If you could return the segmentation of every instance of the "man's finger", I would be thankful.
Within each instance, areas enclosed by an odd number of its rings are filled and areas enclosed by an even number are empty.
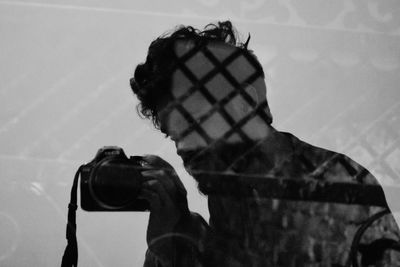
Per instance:
[[[172,165],[171,165],[166,161],[161,158],[161,157],[154,155],[144,155],[143,158],[143,160],[156,167],[161,167],[165,168],[172,169]]]
[[[151,169],[153,170],[146,170],[141,172],[142,176],[144,176],[146,178],[157,177],[161,176],[166,175],[165,171],[161,170],[157,170]]]
[[[170,196],[167,192],[164,186],[160,181],[156,180],[150,180],[148,181],[147,181],[142,184],[143,188],[143,189],[151,191],[154,193],[158,194],[159,197],[161,202],[171,202],[172,200]]]
[[[163,170],[148,170],[142,172],[142,175],[144,182],[155,180],[159,181],[171,195],[174,194],[175,194],[175,190],[174,181],[172,180],[170,175]]]
[[[155,192],[151,190],[145,189],[147,188],[142,188],[138,196],[138,199],[144,199],[148,201],[150,205],[151,210],[161,209],[161,201],[159,195]]]

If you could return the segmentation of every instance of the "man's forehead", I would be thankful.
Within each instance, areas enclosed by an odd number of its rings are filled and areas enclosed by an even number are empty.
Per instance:
[[[179,61],[177,68],[172,77],[172,94],[175,99],[182,97],[190,89],[195,87],[206,89],[216,100],[220,100],[237,87],[244,87],[256,81],[262,75],[257,73],[256,67],[254,65],[254,59],[249,59],[250,55],[243,50],[235,46],[218,41],[210,41],[202,45],[198,45],[192,40],[185,39],[176,41],[174,49]],[[256,74],[255,79],[248,79]]]

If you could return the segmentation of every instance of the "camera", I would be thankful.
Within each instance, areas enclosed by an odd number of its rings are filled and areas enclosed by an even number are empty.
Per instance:
[[[128,158],[125,154],[122,148],[115,146],[106,146],[98,150],[94,159],[81,167],[81,209],[88,211],[145,211],[150,209],[147,200],[137,199],[141,187],[142,179],[141,171],[148,168],[144,168],[145,162],[140,156],[132,156]]]

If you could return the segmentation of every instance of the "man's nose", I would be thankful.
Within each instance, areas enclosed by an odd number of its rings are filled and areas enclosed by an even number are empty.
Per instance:
[[[183,140],[174,140],[176,148],[178,151],[182,150],[186,150],[185,149],[187,146]]]
[[[177,150],[190,150],[194,149],[203,148],[207,146],[207,144],[204,140],[204,139],[200,137],[197,133],[193,133],[178,140],[174,140]]]

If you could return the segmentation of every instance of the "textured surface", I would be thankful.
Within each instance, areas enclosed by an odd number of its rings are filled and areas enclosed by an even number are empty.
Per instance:
[[[263,64],[267,76],[268,98],[276,128],[290,132],[310,143],[344,153],[369,169],[383,185],[399,185],[400,169],[400,149],[399,145],[400,123],[399,67],[400,63],[400,14],[398,1],[355,0],[351,1],[229,1],[225,0],[171,1],[37,1],[0,1],[0,146],[1,150],[0,161],[0,266],[58,266],[66,242],[64,238],[67,201],[73,175],[79,165],[90,160],[100,146],[107,145],[120,145],[130,154],[158,154],[174,164],[188,189],[191,209],[208,216],[205,201],[198,193],[193,181],[182,169],[180,160],[174,154],[174,148],[146,123],[138,118],[134,106],[136,102],[129,90],[129,79],[136,64],[143,61],[148,45],[155,37],[178,24],[191,24],[201,27],[211,21],[230,18],[245,38],[250,31],[252,37],[249,45]],[[143,261],[146,247],[145,242],[146,214],[121,214],[87,213],[78,210],[78,232],[81,266],[139,266]],[[387,189],[386,193],[390,203],[398,202],[398,197]],[[317,245],[314,255],[320,255],[323,250]]]

